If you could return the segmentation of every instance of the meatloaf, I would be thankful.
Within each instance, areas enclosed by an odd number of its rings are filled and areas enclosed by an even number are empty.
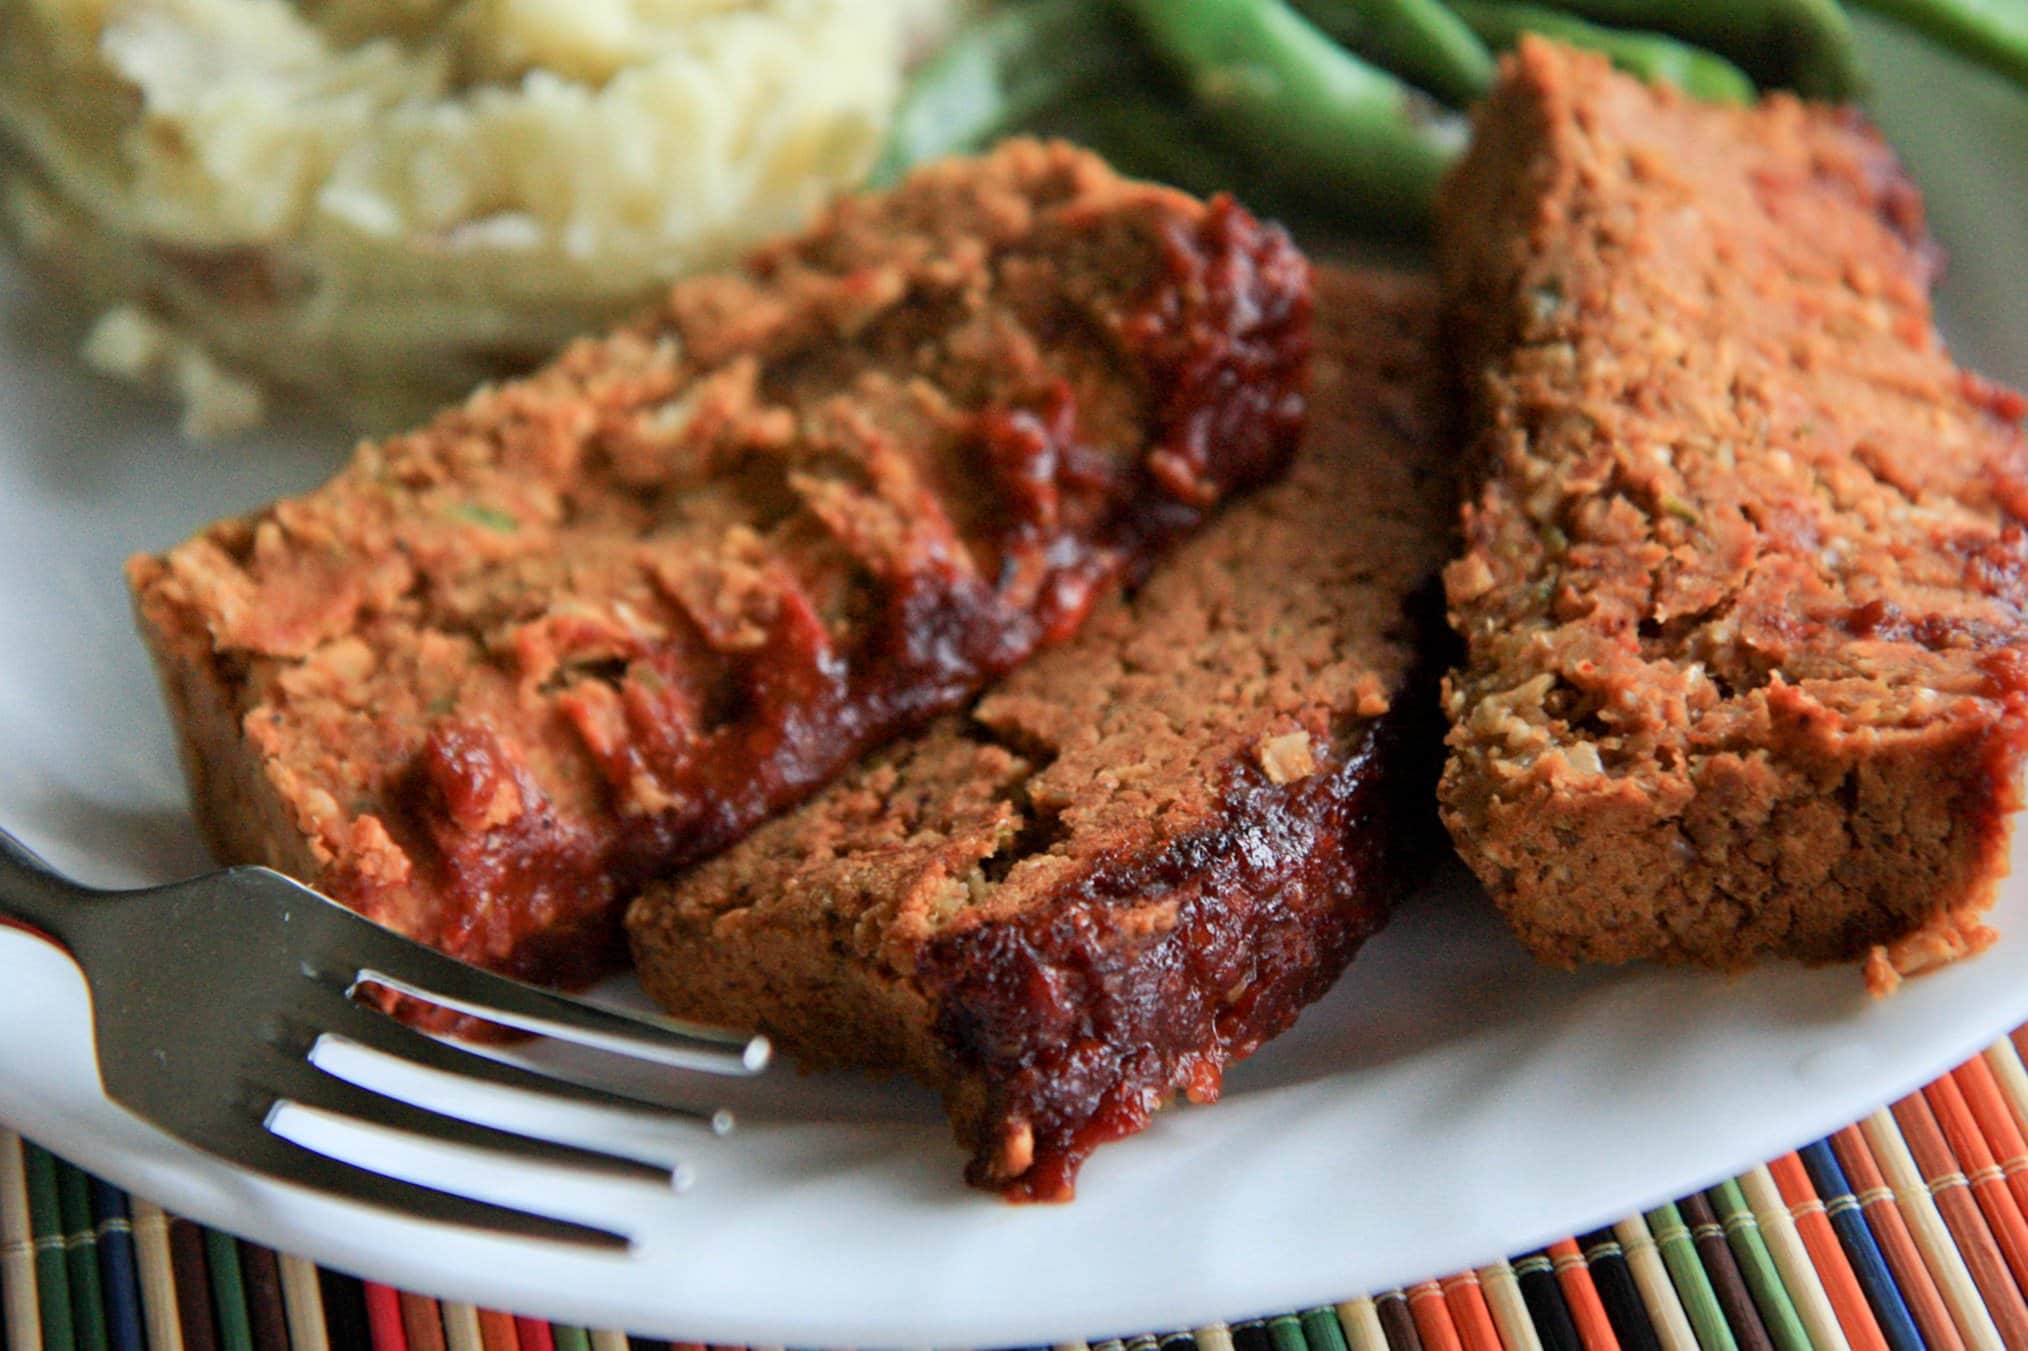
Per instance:
[[[1139,1130],[1172,1094],[1214,1100],[1224,1067],[1282,1030],[1332,982],[1435,850],[1436,667],[1415,676],[1421,639],[1443,630],[1434,593],[1456,503],[1443,432],[1433,292],[1418,280],[1320,273],[1310,429],[1288,478],[1231,508],[1135,593],[1106,603],[1078,638],[1007,677],[972,707],[877,755],[804,806],[688,874],[648,889],[627,912],[638,968],[650,994],[677,1014],[766,1030],[806,1064],[907,1069],[942,1090],[974,1183],[1023,1199],[1067,1199],[1081,1161],[1098,1144]]]
[[[535,376],[482,390],[416,432],[365,445],[328,485],[129,565],[140,618],[182,733],[197,815],[220,856],[277,866],[381,922],[466,959],[539,981],[578,983],[624,958],[618,907],[642,882],[718,849],[813,790],[871,746],[964,700],[989,678],[1078,628],[1098,595],[1202,519],[1227,491],[1278,473],[1299,438],[1310,307],[1308,265],[1284,236],[1236,206],[1124,180],[1083,151],[1031,142],[925,170],[891,195],[841,202],[811,231],[761,249],[742,270],[677,284],[658,309],[607,337],[578,342]]]
[[[1992,936],[1981,920],[2003,871],[2027,724],[2027,456],[2020,398],[1956,367],[1934,329],[1929,294],[1936,261],[1917,194],[1884,141],[1853,112],[1776,96],[1751,109],[1705,106],[1613,73],[1603,60],[1530,42],[1511,62],[1477,118],[1477,142],[1440,194],[1441,275],[1477,421],[1463,551],[1445,574],[1451,615],[1469,650],[1447,690],[1450,754],[1440,794],[1454,840],[1530,949],[1555,964],[1651,958],[1733,969],[1769,956],[1822,964],[1863,959],[1876,991],[1906,972],[1981,948]]]

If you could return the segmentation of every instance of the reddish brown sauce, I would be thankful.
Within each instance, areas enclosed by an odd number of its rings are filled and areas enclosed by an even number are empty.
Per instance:
[[[912,566],[874,579],[872,612],[843,646],[801,591],[786,590],[758,648],[722,655],[709,709],[696,684],[695,641],[637,653],[614,684],[624,735],[583,738],[619,802],[631,784],[652,783],[665,807],[590,826],[564,819],[491,728],[449,715],[430,729],[393,831],[440,899],[438,932],[421,935],[457,955],[480,956],[534,981],[581,984],[618,959],[617,905],[647,880],[716,851],[811,792],[869,748],[955,705],[1037,648],[1075,632],[1102,591],[1200,521],[1220,495],[1278,473],[1301,430],[1309,309],[1307,265],[1282,232],[1220,200],[1193,229],[1178,222],[1162,236],[1168,276],[1116,323],[1119,339],[1148,380],[1149,452],[1122,470],[1085,448],[1075,394],[1060,384],[1037,406],[992,406],[977,416],[975,433],[998,500],[984,541],[950,532]],[[329,880],[337,898],[370,912],[376,881],[352,869]],[[999,560],[998,576],[985,577],[958,564],[964,550]],[[557,717],[590,718],[587,708],[560,697]]]
[[[938,1030],[955,1063],[990,1085],[983,1128],[1025,1122],[1033,1137],[1033,1163],[1010,1179],[993,1173],[990,1141],[981,1141],[967,1179],[1021,1201],[1070,1200],[1079,1168],[1095,1147],[1143,1130],[1155,1108],[1179,1092],[1197,1103],[1217,1100],[1224,1069],[1291,1025],[1302,1008],[1325,993],[1435,851],[1434,761],[1426,749],[1438,726],[1433,698],[1406,698],[1380,722],[1366,726],[1335,768],[1283,786],[1273,785],[1247,760],[1235,765],[1222,828],[1177,841],[1163,852],[1094,869],[1064,888],[1050,910],[940,934],[927,951],[919,978],[940,1006]],[[1173,895],[1179,901],[1173,924],[1151,939],[1123,938],[1113,925],[1119,906]]]

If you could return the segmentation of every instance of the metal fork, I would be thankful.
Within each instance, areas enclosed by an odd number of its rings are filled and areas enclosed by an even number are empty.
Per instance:
[[[464,1079],[622,1110],[700,1120],[722,1134],[730,1116],[661,1106],[529,1070],[418,1032],[359,999],[362,986],[374,984],[501,1025],[685,1069],[722,1074],[756,1074],[769,1059],[766,1040],[657,1018],[627,1016],[472,967],[384,929],[271,869],[241,867],[170,885],[130,891],[96,891],[65,877],[0,829],[0,917],[53,941],[78,963],[90,991],[101,1081],[108,1098],[192,1147],[273,1179],[415,1216],[504,1233],[602,1247],[626,1247],[624,1235],[408,1182],[306,1147],[271,1129],[284,1103],[514,1159],[674,1184],[678,1170],[670,1165],[498,1129],[377,1092],[324,1070],[311,1057],[327,1035]]]

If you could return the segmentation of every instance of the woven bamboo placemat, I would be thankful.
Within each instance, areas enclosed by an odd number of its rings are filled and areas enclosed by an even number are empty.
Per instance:
[[[1825,1351],[1837,1348],[2028,1348],[2028,1029],[2021,1029],[1917,1092],[1832,1135],[1705,1190],[1547,1247],[1401,1289],[1353,1294],[1337,1305],[1074,1345],[1073,1351],[1491,1351],[1723,1348],[1727,1351]],[[366,1283],[173,1216],[76,1168],[45,1148],[0,1128],[0,1351],[580,1351],[703,1351],[608,1330],[564,1326]]]

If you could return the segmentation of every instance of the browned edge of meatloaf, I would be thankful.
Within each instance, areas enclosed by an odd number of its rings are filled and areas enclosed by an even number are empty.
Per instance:
[[[138,628],[150,655],[174,732],[196,823],[211,854],[222,861],[266,866],[296,877],[314,876],[318,866],[281,797],[272,790],[261,761],[241,733],[242,710],[234,696],[234,683],[222,670],[206,631],[189,612],[164,608],[149,614],[144,599],[138,591],[134,597]]]
[[[806,794],[868,747],[962,700],[986,678],[1074,630],[1093,597],[1196,524],[1221,492],[1274,473],[1296,437],[1308,317],[1308,266],[1283,233],[1225,199],[1201,204],[1169,189],[1125,181],[1071,146],[1013,143],[982,159],[930,167],[889,196],[840,202],[814,231],[758,249],[745,272],[681,282],[661,309],[606,340],[580,342],[537,375],[477,394],[420,432],[367,446],[331,485],[129,566],[139,619],[176,721],[197,817],[222,858],[275,865],[411,935],[528,978],[577,985],[618,960],[617,907],[644,878],[712,851]],[[670,550],[720,526],[722,586],[702,600],[642,561],[649,624],[577,623],[569,581],[519,582],[534,540],[639,515],[640,539],[615,526],[597,547],[650,554],[669,483],[697,470],[679,452],[734,460],[727,495],[757,518],[662,521]],[[334,649],[363,643],[364,682],[377,680],[375,634],[407,623],[402,670],[436,645],[469,664],[472,678],[432,698],[330,696],[332,735],[284,735],[295,691],[344,685]],[[269,569],[307,583],[257,640]],[[342,530],[346,488],[386,516],[355,540]],[[930,390],[925,374],[950,368],[969,382],[957,391]],[[678,397],[708,380],[715,394],[700,410]],[[435,502],[446,483],[481,500]]]
[[[634,902],[628,920],[644,985],[672,1013],[768,1030],[804,1064],[905,1068],[940,1089],[971,1160],[968,1179],[1018,1199],[1068,1199],[1078,1166],[1096,1145],[1136,1131],[1173,1095],[1215,1099],[1225,1067],[1282,1030],[1326,988],[1439,850],[1433,791],[1440,737],[1436,673],[1450,658],[1433,579],[1447,551],[1453,494],[1433,295],[1420,281],[1322,269],[1318,288],[1318,371],[1311,430],[1288,479],[1235,506],[1128,601],[1107,605],[1079,637],[988,691],[967,718],[949,718],[877,755],[801,809]],[[1318,541],[1342,514],[1344,535]]]
[[[1406,892],[1426,877],[1441,838],[1433,808],[1441,723],[1436,693],[1440,662],[1420,666],[1385,715],[1366,727],[1330,771],[1277,785],[1253,755],[1231,761],[1219,826],[1085,874],[1055,895],[1053,908],[938,935],[923,952],[919,984],[933,1007],[955,1133],[973,1152],[965,1178],[1015,1200],[1068,1201],[1083,1161],[1100,1145],[1140,1132],[1158,1107],[1178,1093],[1200,1104],[1218,1099],[1225,1069],[1293,1025],[1302,1009],[1324,995]],[[1175,902],[1173,927],[1157,935],[1118,932],[1109,921],[1117,902],[1155,893]],[[1433,595],[1422,593],[1423,614],[1404,618],[1441,650]]]
[[[2020,401],[1952,368],[1934,335],[1926,294],[1934,262],[1918,196],[1884,142],[1853,112],[1772,100],[1757,111],[1707,109],[1612,73],[1601,60],[1528,42],[1477,116],[1477,141],[1440,193],[1439,231],[1446,304],[1479,430],[1470,458],[1481,485],[1465,511],[1466,552],[1446,573],[1453,619],[1471,653],[1449,684],[1452,753],[1440,795],[1455,842],[1532,952],[1557,965],[1653,958],[1733,969],[1772,955],[1821,964],[1866,958],[1872,988],[1991,941],[1981,918],[2003,873],[2028,725]],[[1872,499],[1911,519],[1874,572],[1842,568],[1838,510]],[[1662,346],[1674,341],[1692,364],[1730,342],[1761,343],[1706,405],[1685,402]],[[1852,445],[1811,494],[1782,476],[1837,435]],[[1959,480],[1937,482],[1946,431],[1972,439]],[[1962,588],[1913,585],[1926,554]],[[1709,310],[1759,294],[1749,325]],[[1701,191],[1744,204],[1725,215],[1686,200]],[[1823,369],[1843,381],[1835,405],[1812,393]],[[1754,325],[1793,306],[1793,331],[1763,332]],[[1736,508],[1726,479],[1756,486]]]

